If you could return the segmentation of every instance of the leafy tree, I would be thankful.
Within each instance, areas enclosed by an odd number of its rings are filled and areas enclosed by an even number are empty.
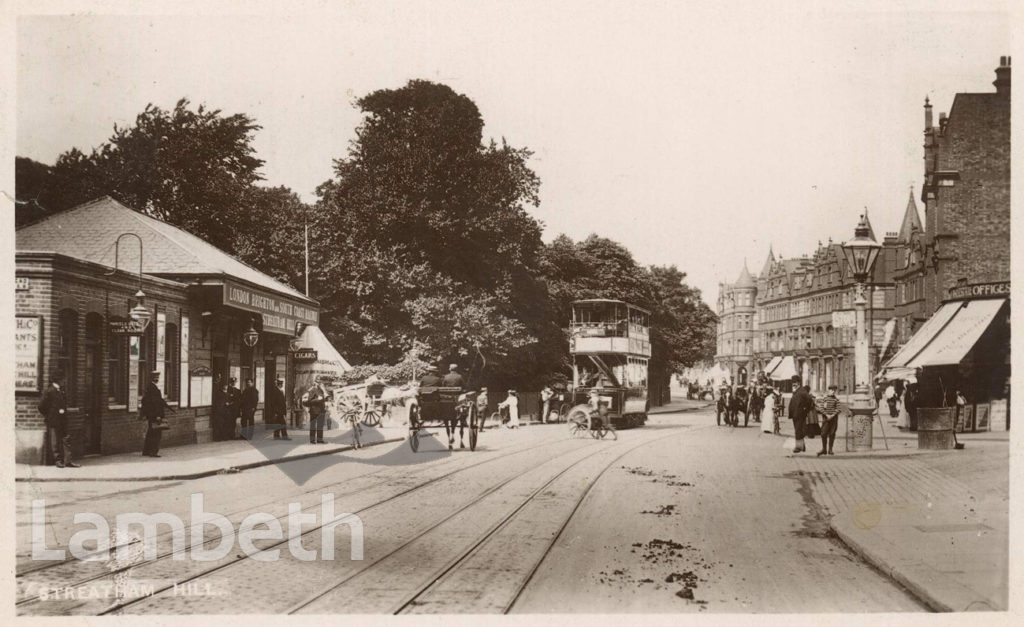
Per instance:
[[[253,184],[261,178],[258,171],[262,164],[251,145],[253,133],[261,128],[246,114],[222,115],[221,110],[209,110],[203,104],[192,110],[188,99],[182,99],[169,111],[150,104],[137,117],[134,125],[123,128],[115,127],[111,139],[87,155],[75,148],[61,155],[51,170],[47,186],[51,191],[52,211],[64,210],[103,195],[109,195],[126,205],[185,229],[230,252],[234,250],[235,235],[239,229],[252,226],[247,220],[247,201]]]
[[[275,187],[271,188],[252,186],[247,193],[245,226],[236,230],[233,247],[238,258],[261,271],[301,290],[305,281],[304,247],[304,228],[310,207],[301,201],[299,196],[286,187]]]
[[[426,81],[412,81],[402,88],[376,91],[356,101],[365,116],[346,157],[335,160],[335,177],[318,187],[315,257],[319,258],[315,295],[332,315],[324,315],[329,336],[338,338],[359,358],[376,363],[396,360],[416,341],[424,343],[426,355],[434,359],[463,359],[478,346],[491,355],[495,367],[529,363],[557,338],[543,284],[537,280],[541,227],[526,211],[526,205],[537,205],[539,180],[526,164],[530,151],[492,142],[483,144],[483,120],[474,102],[448,87]]]

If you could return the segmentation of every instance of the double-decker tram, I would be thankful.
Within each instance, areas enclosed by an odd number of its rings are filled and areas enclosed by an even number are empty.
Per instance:
[[[570,351],[573,361],[573,404],[593,403],[595,389],[598,402],[616,428],[639,426],[646,422],[648,407],[648,362],[651,355],[650,332],[650,313],[642,308],[618,300],[602,299],[589,299],[572,302]]]

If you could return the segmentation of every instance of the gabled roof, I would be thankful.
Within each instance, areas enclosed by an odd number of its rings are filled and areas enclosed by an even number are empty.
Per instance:
[[[913,188],[909,194],[908,202],[900,229],[898,235],[898,241],[906,243],[910,241],[912,233],[915,229],[920,232],[924,232],[916,205],[913,194]]]
[[[284,295],[314,302],[299,291],[245,264],[198,237],[167,223],[135,211],[107,196],[105,196],[16,230],[16,251],[53,252],[115,268],[116,239],[123,233],[135,233],[143,242],[142,273],[155,276],[224,275],[237,278]],[[117,264],[122,271],[137,272],[139,267],[138,247],[133,238],[125,239],[117,256]]]
[[[869,231],[869,235],[872,240],[878,241],[872,226],[869,219],[867,210],[865,207],[864,215],[864,219],[868,227]]]

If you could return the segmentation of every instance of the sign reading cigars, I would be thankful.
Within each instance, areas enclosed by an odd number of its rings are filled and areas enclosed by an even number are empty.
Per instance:
[[[223,304],[262,315],[263,331],[289,335],[294,335],[297,323],[318,325],[318,310],[298,301],[275,295],[225,279],[223,289]]]

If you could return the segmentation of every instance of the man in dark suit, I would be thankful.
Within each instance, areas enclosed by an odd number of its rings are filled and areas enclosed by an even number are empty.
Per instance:
[[[231,377],[227,388],[225,405],[226,415],[224,430],[227,437],[224,439],[242,439],[236,434],[237,428],[237,421],[240,415],[241,405],[241,392],[236,385],[236,379]]]
[[[274,439],[278,439],[291,440],[287,432],[287,405],[283,387],[284,381],[278,377],[275,386],[268,391],[265,403],[265,408],[267,416],[266,422],[275,426],[273,434]]]
[[[66,396],[63,389],[64,379],[63,371],[54,371],[51,375],[51,385],[44,391],[38,406],[40,413],[44,416],[47,429],[47,436],[54,463],[58,468],[70,467],[75,468],[81,467],[71,460],[70,437],[67,430],[67,409]]]
[[[789,418],[793,421],[794,425],[796,444],[792,453],[804,452],[806,450],[804,440],[804,432],[805,422],[809,412],[814,409],[814,402],[810,395],[810,391],[809,386],[800,386],[800,377],[797,375],[793,375],[792,380],[796,388],[790,401],[788,411]]]
[[[170,408],[164,399],[158,386],[160,375],[160,371],[152,371],[151,380],[145,390],[141,403],[140,414],[147,421],[148,425],[142,452],[143,456],[160,457],[158,453],[163,430],[167,428],[164,423],[165,411]]]
[[[258,406],[259,400],[259,393],[255,388],[252,379],[245,379],[245,386],[241,396],[241,434],[244,439],[251,440],[253,436],[254,426],[254,416]]]
[[[317,376],[314,381],[314,383],[307,392],[302,404],[308,408],[310,420],[309,427],[309,437],[310,443],[319,444],[325,444],[323,437],[325,418],[327,397],[327,393],[321,382],[321,378]]]

